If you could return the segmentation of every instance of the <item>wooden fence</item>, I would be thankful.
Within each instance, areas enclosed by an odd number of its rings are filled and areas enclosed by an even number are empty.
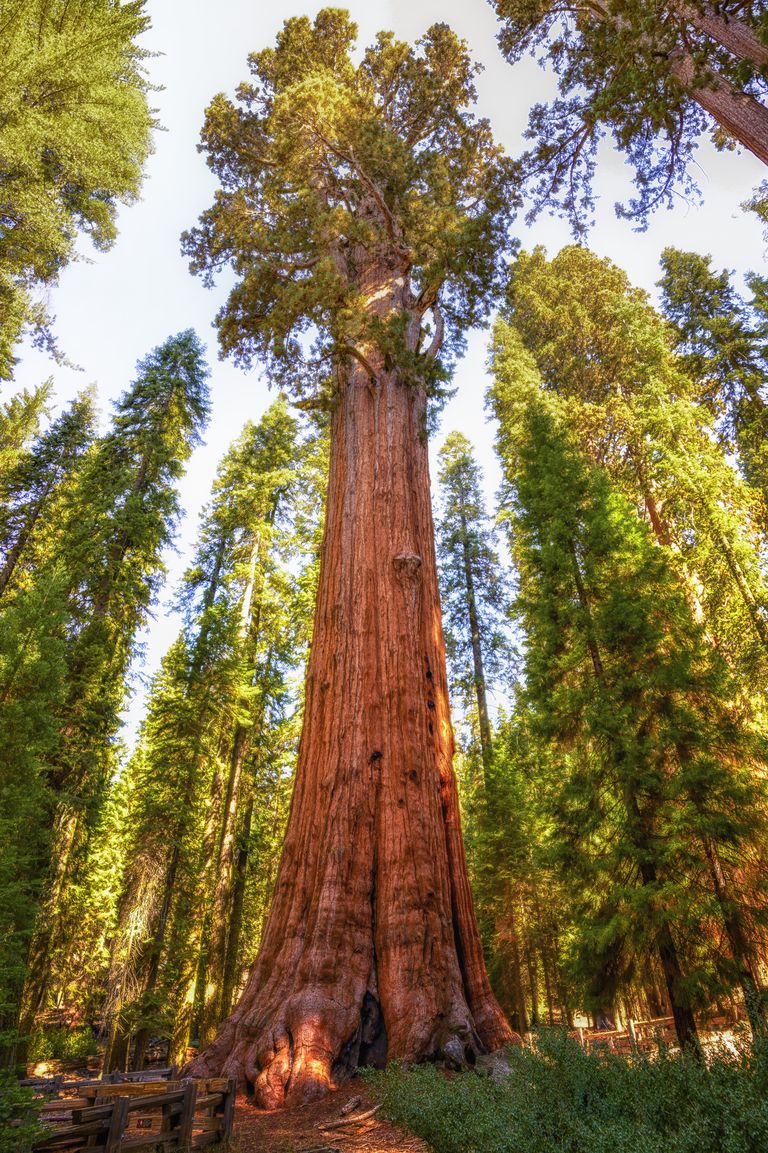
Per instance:
[[[51,1129],[34,1147],[35,1153],[126,1153],[146,1153],[170,1150],[196,1150],[227,1141],[232,1132],[236,1087],[233,1079],[215,1078],[206,1080],[94,1082],[65,1082],[58,1089],[59,1096],[46,1101],[42,1107],[42,1119]]]
[[[627,1030],[589,1030],[581,1028],[571,1031],[569,1035],[578,1040],[580,1045],[588,1052],[598,1050],[614,1052],[651,1051],[659,1045],[673,1046],[678,1043],[672,1015],[658,1018],[643,1020],[629,1019]],[[712,1017],[701,1020],[700,1025],[704,1032],[717,1033],[732,1027],[733,1023],[724,1017]]]

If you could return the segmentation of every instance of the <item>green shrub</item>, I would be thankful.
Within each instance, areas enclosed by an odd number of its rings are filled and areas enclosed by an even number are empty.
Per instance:
[[[763,1044],[754,1050],[721,1050],[713,1055],[706,1069],[688,1057],[664,1055],[653,1057],[586,1054],[577,1043],[562,1035],[540,1036],[537,1052],[519,1048],[510,1050],[511,1075],[499,1084],[472,1072],[449,1078],[429,1064],[408,1069],[392,1065],[385,1072],[366,1074],[388,1117],[425,1139],[437,1153],[618,1153],[753,1153],[768,1149],[768,1050]]]
[[[37,1033],[31,1037],[29,1051],[30,1060],[34,1062],[57,1060],[84,1060],[98,1052],[98,1044],[90,1027],[71,1028],[64,1026],[56,1026]]]
[[[43,1133],[31,1090],[21,1087],[15,1079],[0,1073],[0,1153],[28,1153],[34,1142]]]

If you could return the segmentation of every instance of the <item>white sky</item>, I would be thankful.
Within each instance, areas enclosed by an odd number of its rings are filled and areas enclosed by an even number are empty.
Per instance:
[[[196,452],[180,489],[185,514],[176,552],[168,557],[169,580],[147,636],[145,653],[125,736],[129,738],[141,715],[142,683],[155,669],[179,627],[167,607],[194,540],[198,512],[208,495],[216,464],[248,418],[257,418],[271,399],[257,373],[246,374],[218,359],[212,321],[225,289],[207,290],[189,274],[179,251],[179,236],[210,202],[215,184],[196,148],[205,107],[216,91],[231,91],[247,75],[246,54],[271,43],[285,18],[318,9],[299,0],[148,0],[153,26],[145,46],[161,54],[148,62],[152,82],[164,88],[153,96],[164,131],[157,135],[140,203],[121,210],[119,240],[108,254],[81,249],[88,259],[68,267],[50,298],[59,344],[81,372],[58,368],[39,352],[25,347],[12,385],[3,387],[2,396],[53,375],[58,401],[65,404],[85,384],[96,381],[103,413],[132,379],[136,361],[173,333],[193,326],[208,345],[212,369],[213,415],[204,446]],[[661,250],[667,245],[713,254],[716,265],[743,272],[762,265],[763,247],[759,223],[738,208],[767,171],[750,155],[719,154],[704,140],[698,154],[702,208],[680,202],[673,212],[659,212],[647,232],[638,233],[614,215],[613,203],[629,193],[628,172],[620,156],[605,150],[599,174],[597,223],[590,239],[591,248],[624,267],[636,283],[653,292]],[[533,61],[523,61],[512,70],[501,57],[495,39],[496,19],[487,0],[390,0],[389,4],[350,0],[347,5],[360,28],[360,44],[369,43],[378,29],[391,28],[401,39],[414,40],[434,21],[446,21],[467,40],[474,57],[486,67],[479,80],[479,112],[490,119],[498,140],[512,153],[519,152],[529,106],[549,93],[549,79]],[[445,410],[434,451],[448,431],[459,427],[475,444],[492,494],[500,476],[492,453],[493,429],[486,421],[483,406],[487,332],[470,333],[468,353],[457,372],[458,394]],[[571,239],[563,221],[543,217],[531,230],[520,223],[517,232],[526,247],[544,243],[552,254]]]

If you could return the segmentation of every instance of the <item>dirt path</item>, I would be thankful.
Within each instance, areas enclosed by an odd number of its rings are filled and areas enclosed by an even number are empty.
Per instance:
[[[244,1098],[238,1098],[236,1115],[234,1148],[239,1153],[350,1153],[429,1153],[429,1148],[423,1141],[404,1132],[375,1114],[359,1121],[354,1119],[374,1108],[374,1103],[364,1088],[355,1083],[318,1102],[314,1102],[299,1108],[269,1113],[255,1108]],[[356,1101],[360,1102],[343,1117],[342,1109]],[[349,1122],[341,1126],[332,1125],[341,1120]]]

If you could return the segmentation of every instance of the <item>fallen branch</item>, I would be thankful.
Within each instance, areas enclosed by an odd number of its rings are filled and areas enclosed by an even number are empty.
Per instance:
[[[325,1123],[320,1123],[317,1127],[325,1129],[332,1129],[352,1124],[356,1124],[370,1118],[382,1107],[380,1103],[369,1110],[356,1116],[342,1119],[337,1121]]]

